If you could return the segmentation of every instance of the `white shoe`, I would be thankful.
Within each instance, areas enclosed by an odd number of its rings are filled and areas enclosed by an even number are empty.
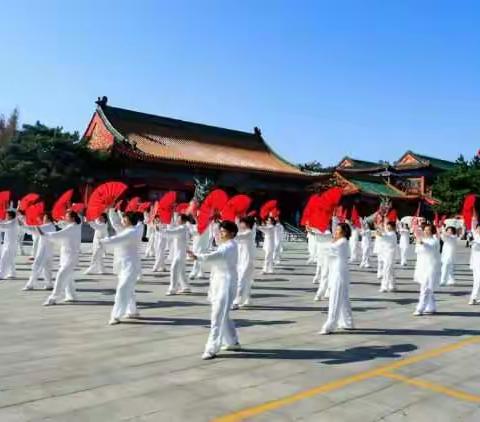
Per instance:
[[[26,286],[22,288],[22,291],[27,291],[34,290],[33,287],[29,286]]]
[[[229,345],[222,346],[221,350],[226,351],[238,351],[242,350],[240,343],[235,343],[237,344]]]
[[[238,310],[240,308],[239,304],[232,304],[231,309],[232,310]]]
[[[130,319],[135,319],[140,317],[140,313],[138,312],[134,312],[136,313],[127,314],[126,313],[125,318]]]
[[[215,358],[216,356],[215,354],[207,352],[204,352],[202,356],[202,360],[210,360]]]
[[[177,294],[177,292],[173,291],[167,291],[166,294],[166,296],[172,296]]]
[[[379,292],[383,293],[387,292],[387,289],[383,288],[381,288],[380,287]]]
[[[473,299],[469,301],[468,304],[471,305],[475,305],[477,304],[477,300]]]
[[[115,325],[120,324],[120,320],[116,319],[111,319],[108,323],[108,325]]]
[[[180,290],[177,292],[180,294],[191,294],[192,292],[191,288],[185,288]]]
[[[72,303],[76,301],[74,298],[65,298],[63,302],[66,303]]]
[[[316,295],[315,294],[314,301],[321,301],[321,297]]]
[[[189,275],[188,279],[189,277],[189,280],[194,280],[196,278],[195,275]]]
[[[44,285],[44,290],[49,290],[47,291],[53,290],[53,285],[46,285],[45,287]]]
[[[51,306],[56,305],[56,303],[55,299],[51,298],[48,298],[43,304],[43,306]]]
[[[318,334],[323,335],[327,335],[331,334],[331,331],[329,331],[322,329],[322,330],[318,332]]]
[[[419,311],[415,311],[413,314],[413,316],[422,316],[423,314],[423,313]]]

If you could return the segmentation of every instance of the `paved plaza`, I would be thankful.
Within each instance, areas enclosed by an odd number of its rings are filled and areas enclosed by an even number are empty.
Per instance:
[[[436,316],[412,317],[418,294],[418,287],[412,280],[412,264],[398,271],[399,290],[395,293],[379,293],[374,272],[351,267],[352,283],[351,294],[356,330],[327,336],[317,334],[326,317],[327,302],[313,302],[315,288],[311,284],[315,266],[306,264],[306,243],[288,243],[284,258],[275,275],[261,276],[259,259],[251,308],[233,312],[243,347],[242,352],[223,352],[213,361],[200,360],[209,329],[209,306],[206,299],[207,280],[193,282],[193,295],[165,297],[169,274],[155,275],[146,269],[152,266],[152,260],[144,261],[145,273],[136,290],[141,317],[115,326],[107,326],[117,280],[112,276],[87,276],[78,274],[78,302],[50,307],[40,306],[48,294],[44,291],[22,292],[21,288],[29,275],[30,261],[18,257],[18,279],[0,283],[0,422],[41,421],[235,421],[244,420],[280,422],[297,420],[318,421],[480,421],[480,307],[467,306],[472,279],[467,263],[467,249],[459,247],[459,264],[456,270],[457,286],[442,289],[437,295],[439,312]],[[82,253],[81,270],[86,268],[90,256]]]

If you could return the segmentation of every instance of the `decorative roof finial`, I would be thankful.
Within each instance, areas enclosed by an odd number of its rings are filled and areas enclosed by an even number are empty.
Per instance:
[[[258,136],[261,136],[262,133],[261,132],[260,128],[259,128],[255,126],[254,129],[254,134]]]
[[[108,101],[108,97],[106,96],[101,96],[103,97],[98,97],[96,102],[95,103],[100,106],[103,107],[107,105]]]

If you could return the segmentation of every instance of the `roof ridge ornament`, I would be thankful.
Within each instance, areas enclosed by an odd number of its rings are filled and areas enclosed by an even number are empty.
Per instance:
[[[260,136],[261,138],[262,133],[260,128],[256,126],[254,128],[254,133],[256,136]]]
[[[108,101],[108,97],[107,96],[103,96],[101,97],[97,97],[97,101],[94,102],[98,105],[98,106],[103,107],[107,105]]]

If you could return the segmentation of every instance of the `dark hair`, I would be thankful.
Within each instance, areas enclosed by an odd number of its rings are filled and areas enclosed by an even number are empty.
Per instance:
[[[135,212],[126,212],[124,215],[124,217],[128,219],[132,226],[138,225],[136,224],[140,221],[139,217],[139,213]]]
[[[437,229],[436,229],[435,225],[431,224],[432,223],[428,223],[424,225],[423,229],[424,231],[426,227],[430,227],[432,234],[432,235],[437,233]]]
[[[231,234],[232,234],[234,238],[236,236],[238,232],[238,228],[236,224],[234,222],[227,220],[225,220],[220,223],[219,228],[225,230]]]
[[[107,214],[105,213],[103,213],[99,216],[104,219],[105,222],[109,221],[108,220]]]
[[[12,219],[14,219],[16,216],[16,212],[12,210],[8,210],[6,213],[6,215]]]
[[[387,226],[391,228],[396,229],[396,223],[392,221],[388,221],[387,224]]]
[[[17,210],[17,213],[23,216],[25,216],[25,214],[26,214],[24,210]]]
[[[337,226],[340,227],[344,236],[347,240],[351,237],[351,230],[350,226],[346,223],[341,223]]]
[[[457,231],[456,227],[452,226],[449,226],[445,229],[448,230],[446,231],[451,230],[454,235],[458,234],[457,233]]]
[[[53,217],[52,217],[51,213],[47,212],[45,214],[44,212],[44,217],[45,217],[51,222],[53,221]]]
[[[265,219],[265,223],[266,222],[270,221],[272,224],[272,225],[276,225],[276,221],[274,217],[270,216],[269,216]]]
[[[70,210],[65,214],[69,215],[74,220],[76,224],[80,224],[81,223],[81,219],[77,213],[74,211]]]
[[[184,224],[185,223],[190,222],[190,219],[188,215],[187,214],[181,213],[180,215],[179,213],[179,218],[180,218],[182,223]]]
[[[239,219],[239,223],[242,223],[246,225],[249,229],[252,229],[255,223],[255,219],[253,217],[249,216],[245,217],[243,217]]]

